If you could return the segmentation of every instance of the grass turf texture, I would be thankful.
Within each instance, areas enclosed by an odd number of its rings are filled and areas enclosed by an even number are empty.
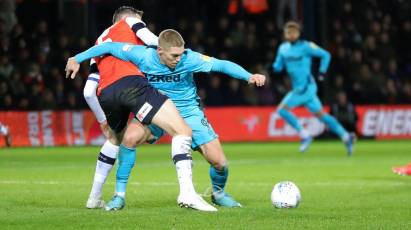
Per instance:
[[[346,157],[344,148],[340,142],[324,142],[316,141],[305,154],[298,154],[298,143],[269,143],[225,144],[224,148],[230,163],[230,174],[227,191],[243,204],[244,208],[238,209],[219,208],[218,213],[205,213],[179,208],[176,203],[178,188],[175,169],[170,158],[170,145],[144,146],[138,150],[137,162],[128,186],[125,209],[117,212],[108,212],[101,210],[87,210],[85,205],[91,186],[95,163],[99,147],[22,148],[0,150],[0,229],[7,229],[261,229],[411,229],[411,177],[402,177],[391,173],[391,166],[405,164],[411,161],[411,142],[404,141],[386,142],[360,141],[356,147],[356,154],[350,158]],[[292,180],[298,185],[302,193],[302,202],[297,209],[284,210],[276,209],[271,205],[270,196],[273,185],[282,180]],[[198,193],[204,191],[210,186],[208,172],[208,165],[198,153],[194,153],[194,179]],[[113,171],[104,189],[104,200],[109,200],[113,194],[115,170]]]

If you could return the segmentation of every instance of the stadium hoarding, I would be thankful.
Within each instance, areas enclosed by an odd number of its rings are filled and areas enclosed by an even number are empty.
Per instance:
[[[378,139],[411,139],[411,106],[405,105],[399,105],[397,106],[357,106],[356,109],[359,119],[357,123],[357,131],[363,136],[370,137],[374,137]]]
[[[0,113],[0,122],[8,126],[12,134],[12,146],[55,146],[66,145],[70,146],[97,145],[104,143],[105,139],[100,130],[99,125],[90,111],[35,111],[25,112],[8,111]],[[298,135],[291,127],[282,120],[276,112],[275,107],[225,107],[223,108],[207,108],[205,112],[209,121],[223,142],[270,141],[293,141],[298,140]],[[358,115],[357,131],[361,136],[379,139],[411,139],[411,105],[397,105],[395,106],[357,106],[356,111]],[[293,110],[305,127],[315,136],[321,135],[326,130],[325,126],[306,110],[302,108]],[[168,143],[171,138],[165,137],[158,143]],[[4,139],[0,137],[0,146],[5,146]]]

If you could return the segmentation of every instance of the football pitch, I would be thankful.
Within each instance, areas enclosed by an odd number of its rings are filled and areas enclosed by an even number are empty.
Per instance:
[[[207,213],[179,208],[177,204],[178,187],[175,169],[170,158],[170,145],[143,146],[138,150],[137,161],[127,190],[126,207],[119,212],[108,212],[101,210],[89,210],[84,207],[89,194],[99,147],[68,147],[0,149],[0,229],[411,229],[411,177],[403,177],[391,173],[391,166],[411,163],[411,141],[361,141],[357,143],[356,150],[353,157],[346,157],[343,145],[336,141],[316,141],[305,154],[298,153],[298,143],[266,143],[224,144],[223,146],[230,163],[230,176],[226,190],[245,207],[235,209],[221,208],[215,213]],[[301,189],[302,201],[297,209],[275,209],[270,203],[270,194],[274,184],[284,180],[292,180]],[[194,180],[197,192],[207,194],[210,184],[208,172],[208,165],[199,154],[194,152]],[[113,170],[104,190],[104,200],[109,200],[114,192],[115,172]]]

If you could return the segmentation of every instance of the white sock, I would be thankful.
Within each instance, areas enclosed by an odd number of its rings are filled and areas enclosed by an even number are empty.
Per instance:
[[[183,193],[185,194],[190,193],[195,193],[194,186],[192,180],[192,168],[191,145],[192,141],[191,137],[181,135],[173,137],[172,142],[172,156],[174,163],[176,167],[177,175],[180,187],[180,194]]]
[[[91,192],[90,193],[90,197],[99,198],[101,197],[102,189],[105,182],[115,162],[116,157],[119,150],[119,146],[114,145],[107,140],[102,147],[99,154],[96,166],[94,178]]]
[[[307,138],[311,136],[309,132],[305,129],[302,129],[299,133],[300,138],[303,139]]]

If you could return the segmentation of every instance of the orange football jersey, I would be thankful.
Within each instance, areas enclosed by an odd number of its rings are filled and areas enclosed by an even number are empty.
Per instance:
[[[129,62],[118,59],[112,56],[103,56],[95,59],[100,75],[100,79],[98,88],[97,93],[99,95],[102,89],[103,89],[122,78],[128,76],[132,75],[136,75],[144,77],[144,74],[139,70],[137,66]],[[105,30],[96,41],[96,45],[106,42],[124,42],[136,45],[144,45],[144,42],[138,38],[134,32],[124,19],[123,19],[118,22]]]

